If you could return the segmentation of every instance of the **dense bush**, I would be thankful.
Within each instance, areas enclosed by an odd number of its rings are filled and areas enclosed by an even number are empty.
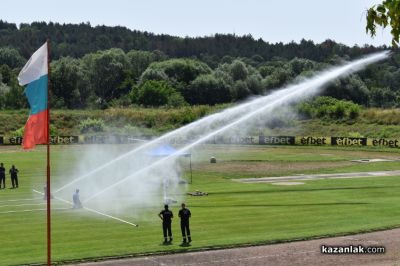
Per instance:
[[[399,105],[398,100],[398,94],[395,92],[389,89],[388,87],[382,88],[373,87],[370,91],[370,105],[373,107],[381,107],[385,108],[397,106]]]
[[[347,78],[342,79],[334,81],[331,86],[326,89],[324,93],[326,96],[330,96],[339,99],[348,100],[360,104],[364,105],[368,105],[369,101],[369,96],[370,92],[366,84],[361,80],[359,76],[355,75],[352,75]]]
[[[164,81],[148,80],[140,85],[133,88],[131,94],[132,103],[142,105],[147,107],[150,106],[156,107],[159,106],[170,105],[176,107],[185,105],[186,103],[183,98],[182,95],[173,88],[166,82]]]
[[[215,77],[215,75],[207,74],[209,75],[202,75],[196,78],[190,85],[187,90],[184,90],[185,98],[192,104],[208,104],[212,105],[220,103],[225,103],[231,101],[231,98],[229,86],[223,79]]]
[[[25,60],[19,53],[16,49],[7,47],[4,47],[0,48],[0,63],[3,64],[7,65],[11,68],[14,68],[23,66]]]
[[[340,100],[327,96],[320,96],[322,97],[317,97],[313,100],[301,103],[297,106],[300,113],[307,118],[340,119],[353,119],[357,118],[360,113],[361,109],[359,105],[354,103],[350,101]]]
[[[103,120],[101,119],[94,119],[88,118],[86,119],[81,121],[79,124],[80,133],[100,132],[103,132],[105,128],[105,124]]]
[[[153,71],[161,75],[165,74],[169,79],[178,82],[182,82],[188,85],[192,81],[198,76],[202,74],[207,74],[211,73],[211,69],[204,63],[200,61],[191,59],[171,59],[166,61],[151,63],[147,70],[149,71]],[[142,76],[141,79],[142,82],[146,81],[146,76]]]
[[[25,126],[23,126],[10,133],[8,134],[12,137],[23,137],[24,133],[24,130]],[[57,128],[53,125],[50,125],[49,130],[50,128],[50,136],[57,136],[59,132],[58,132]]]
[[[168,99],[167,104],[169,107],[179,107],[186,106],[188,105],[183,96],[178,92],[175,92],[170,95],[169,95]]]

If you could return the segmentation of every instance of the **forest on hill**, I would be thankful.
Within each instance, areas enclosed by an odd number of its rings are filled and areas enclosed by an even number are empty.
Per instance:
[[[350,47],[330,40],[317,44],[306,39],[298,43],[268,43],[261,39],[255,39],[250,35],[243,36],[218,34],[211,36],[192,38],[183,38],[133,30],[122,27],[92,26],[88,23],[74,24],[65,24],[38,22],[17,25],[0,20],[0,109],[17,109],[28,108],[23,88],[19,86],[16,78],[21,68],[33,52],[44,43],[47,38],[51,39],[52,53],[51,74],[52,88],[51,103],[53,107],[61,109],[98,109],[134,106],[152,107],[165,106],[175,107],[206,104],[211,105],[236,102],[253,95],[262,95],[294,81],[300,81],[316,72],[376,51],[387,49],[387,47],[359,46]],[[397,50],[393,50],[393,54],[389,60],[370,66],[363,71],[332,83],[325,91],[325,96],[348,100],[367,107],[398,107],[400,94],[400,73],[398,67],[400,60]]]

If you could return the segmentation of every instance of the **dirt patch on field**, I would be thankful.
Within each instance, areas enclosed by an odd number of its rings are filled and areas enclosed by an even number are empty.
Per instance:
[[[314,170],[330,168],[335,168],[349,166],[355,163],[347,161],[331,162],[261,162],[241,161],[229,162],[220,162],[215,164],[211,164],[207,163],[197,165],[194,169],[208,172],[219,173],[236,173],[267,176],[272,176],[278,174],[282,172],[302,172],[308,170]]]
[[[361,172],[342,173],[322,174],[305,174],[289,176],[266,177],[256,178],[244,178],[232,179],[235,181],[243,183],[272,183],[281,182],[304,181],[308,181],[324,179],[347,179],[352,178],[375,177],[396,176],[400,176],[400,172],[399,169],[394,171],[383,171]]]
[[[389,162],[398,161],[398,158],[397,160],[393,159],[388,159],[384,158],[386,159],[378,158],[374,158],[370,159],[366,159],[350,160],[353,162],[361,163],[365,163],[382,162]]]
[[[115,266],[132,265],[147,265],[151,266],[162,265],[170,266],[175,265],[216,265],[220,266],[245,265],[263,266],[268,265],[280,266],[289,265],[346,265],[365,266],[380,265],[384,266],[391,265],[399,265],[400,261],[400,256],[398,250],[400,250],[400,229],[394,229],[385,231],[362,234],[343,236],[279,244],[238,248],[177,254],[158,256],[151,255],[146,257],[125,259],[79,264],[84,266],[101,265],[111,265]],[[376,247],[385,247],[385,253],[365,254],[322,254],[321,249],[322,245],[334,247],[335,246],[355,246],[372,247],[372,251],[377,250]]]

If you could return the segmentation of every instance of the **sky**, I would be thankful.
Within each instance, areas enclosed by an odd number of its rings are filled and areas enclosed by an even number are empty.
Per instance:
[[[284,1],[274,0],[140,0],[47,0],[1,0],[0,11],[0,19],[18,24],[39,21],[66,23],[90,22],[92,26],[101,25],[114,26],[118,25],[133,29],[185,37],[208,36],[217,33],[233,33],[239,35],[250,34],[256,39],[260,38],[269,43],[281,42],[286,43],[292,41],[298,42],[302,39],[311,40],[317,43],[330,39],[349,45],[360,45],[369,44],[378,45],[391,44],[390,29],[378,29],[376,37],[372,38],[365,32],[365,16],[367,8],[383,0],[288,0]]]

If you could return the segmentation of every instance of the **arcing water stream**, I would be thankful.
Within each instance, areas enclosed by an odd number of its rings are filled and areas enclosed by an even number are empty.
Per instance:
[[[195,122],[161,136],[113,159],[107,158],[108,162],[76,178],[60,187],[55,193],[59,193],[61,197],[68,198],[72,194],[70,190],[78,186],[81,191],[86,191],[83,197],[85,204],[92,204],[106,211],[123,211],[128,208],[132,208],[132,204],[143,206],[158,206],[164,197],[160,196],[167,189],[163,185],[167,181],[169,190],[179,192],[180,188],[176,161],[177,155],[187,151],[211,138],[223,133],[245,127],[247,123],[262,114],[268,114],[263,118],[267,120],[272,118],[275,110],[311,97],[319,93],[332,80],[348,75],[363,68],[369,64],[375,63],[388,57],[389,52],[381,52],[319,73],[301,83],[288,86],[269,95],[257,98],[215,114],[203,118]],[[172,138],[181,138],[188,139],[188,136],[196,136],[194,140],[184,145],[173,154],[160,158],[148,158],[149,151]],[[97,149],[87,154],[88,161],[102,156],[107,157],[107,152],[103,153]],[[124,197],[130,198],[128,202],[120,200]]]

